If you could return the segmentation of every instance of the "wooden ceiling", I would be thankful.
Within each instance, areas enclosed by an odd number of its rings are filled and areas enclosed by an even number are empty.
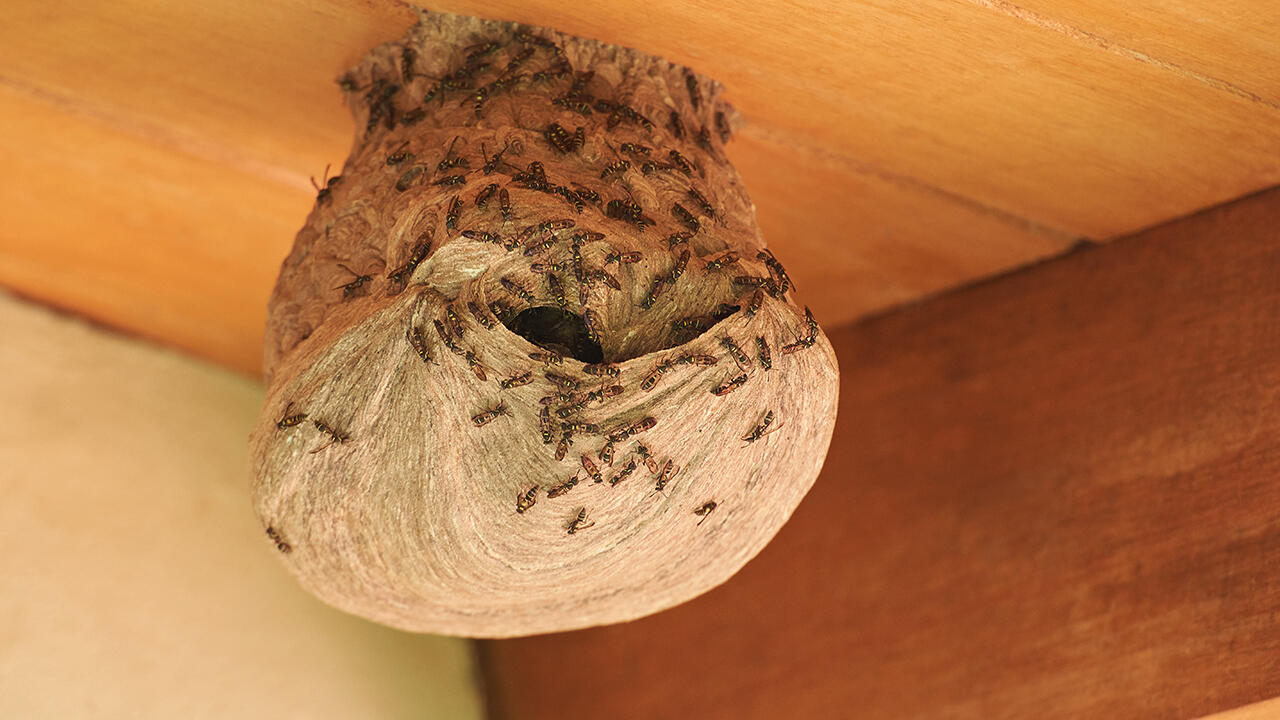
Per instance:
[[[1059,252],[1082,239],[1102,241],[1280,183],[1280,16],[1267,1],[1141,0],[1120,5],[1093,0],[921,0],[917,2],[616,0],[591,4],[544,0],[431,2],[431,9],[534,23],[643,49],[717,77],[749,123],[729,148],[755,200],[766,236],[825,325],[831,326]],[[7,175],[0,183],[0,286],[256,374],[266,302],[277,269],[315,196],[307,179],[344,160],[353,130],[333,80],[375,43],[397,39],[415,18],[410,7],[393,1],[247,0],[182,4],[150,0],[97,0],[71,8],[42,0],[17,0],[0,8],[0,157]]]

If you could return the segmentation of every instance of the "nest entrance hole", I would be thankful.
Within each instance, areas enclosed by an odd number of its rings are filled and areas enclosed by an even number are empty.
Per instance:
[[[604,359],[603,351],[599,344],[592,340],[582,316],[554,307],[539,306],[525,309],[504,323],[508,329],[541,347],[586,363],[601,363]]]

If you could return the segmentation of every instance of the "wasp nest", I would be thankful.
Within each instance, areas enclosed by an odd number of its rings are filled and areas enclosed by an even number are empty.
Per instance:
[[[810,313],[793,302],[791,280],[759,235],[751,202],[722,150],[738,118],[713,81],[645,53],[542,29],[425,12],[403,42],[379,47],[340,81],[357,121],[358,137],[341,176],[327,181],[282,270],[270,304],[265,353],[268,390],[263,416],[251,436],[255,502],[270,539],[304,586],[335,607],[405,630],[494,637],[557,631],[633,619],[685,601],[727,580],[770,540],[810,488],[824,460],[836,413],[838,374],[834,353]]]

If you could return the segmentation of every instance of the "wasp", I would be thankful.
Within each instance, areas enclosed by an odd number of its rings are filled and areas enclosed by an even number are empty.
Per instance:
[[[748,355],[728,336],[721,337],[720,343],[729,353],[742,370],[749,370],[753,365]]]
[[[714,154],[714,150],[711,141],[711,136],[709,131],[704,124],[699,131],[696,137],[696,142],[698,146],[710,154]]]
[[[533,47],[526,47],[511,58],[503,72],[504,75],[510,74],[526,62],[533,54],[535,50]]]
[[[560,185],[556,185],[551,188],[552,193],[558,195],[575,208],[576,212],[580,214],[584,211],[585,205],[579,196],[568,188]]]
[[[607,179],[611,176],[621,174],[625,172],[631,167],[631,163],[626,160],[619,160],[608,165],[601,173],[600,178]]]
[[[699,527],[706,519],[718,506],[715,501],[708,501],[693,511],[694,514],[703,518],[697,524]]]
[[[610,486],[615,486],[628,478],[635,470],[637,466],[634,457],[628,461],[627,465],[618,472],[609,482]]]
[[[482,231],[468,230],[461,230],[461,235],[466,238],[490,243],[500,245],[505,245],[501,237],[493,233]]]
[[[691,187],[687,191],[688,196],[693,199],[703,213],[708,216],[714,218],[716,214],[713,207],[706,198],[697,190]]]
[[[292,549],[291,545],[285,541],[280,533],[272,526],[266,527],[266,533],[275,545],[279,552],[286,554],[290,553]]]
[[[647,161],[641,164],[640,169],[643,174],[648,175],[653,174],[659,171],[664,171],[671,170],[672,167],[665,164],[652,161]]]
[[[740,387],[747,381],[748,377],[745,373],[737,376],[731,379],[725,383],[712,389],[711,393],[718,396],[726,395]]]
[[[790,354],[795,352],[813,346],[816,342],[818,333],[818,326],[808,306],[806,306],[805,310],[807,330],[807,335],[801,338],[795,342],[787,345],[782,348],[783,354]]]
[[[553,365],[561,365],[563,362],[563,356],[555,352],[545,351],[536,351],[528,353],[529,358],[548,366]]]
[[[788,287],[794,287],[793,282],[782,265],[770,251],[763,250],[757,253],[757,258],[765,263],[772,273],[778,276],[780,288],[780,293],[786,291]]]
[[[550,294],[557,306],[564,310],[568,310],[568,305],[563,286],[558,277],[553,273],[547,273],[545,276]]]
[[[310,178],[312,186],[317,192],[317,204],[322,204],[329,199],[332,189],[341,179],[341,175],[328,177],[329,165],[326,165],[324,175],[320,184],[315,182],[314,177]]]
[[[322,450],[335,443],[342,444],[347,442],[351,439],[348,434],[336,430],[322,421],[313,419],[313,423],[317,430],[330,438],[330,442],[310,452],[313,454]]]
[[[540,241],[532,241],[525,249],[523,254],[527,257],[531,257],[537,255],[550,249],[560,241],[554,235]]]
[[[669,249],[674,250],[675,247],[681,244],[686,243],[693,238],[693,233],[686,231],[681,231],[669,235],[666,239]]]
[[[720,303],[711,314],[714,319],[718,322],[731,316],[739,310],[739,306],[726,303]]]
[[[674,285],[685,271],[690,257],[690,252],[687,248],[682,250],[676,262],[669,273],[667,279],[670,284]]]
[[[516,512],[522,514],[533,507],[537,501],[537,496],[538,486],[534,485],[522,493],[518,492],[516,496]]]
[[[477,426],[483,426],[503,415],[510,415],[509,410],[503,402],[499,402],[495,407],[486,410],[472,417],[473,423]]]
[[[670,110],[668,120],[668,124],[673,136],[677,139],[682,139],[684,135],[684,128],[679,113],[675,110]]]
[[[482,142],[482,157],[486,160],[482,167],[482,171],[484,175],[490,175],[496,171],[499,162],[501,158],[510,147],[510,141],[504,147],[491,158],[487,156],[486,147]]]
[[[562,390],[551,394],[538,399],[540,404],[546,406],[550,406],[559,403],[572,403],[575,397],[566,390]]]
[[[550,488],[547,492],[547,498],[553,498],[558,497],[566,493],[578,484],[580,480],[577,473],[559,485]]]
[[[385,161],[387,166],[395,166],[414,158],[414,154],[405,149],[409,145],[409,141],[404,141],[397,150],[388,156]]]
[[[343,301],[347,300],[357,295],[360,291],[364,284],[372,281],[372,277],[368,275],[362,275],[339,263],[338,266],[355,276],[354,280],[339,287],[343,290]]]
[[[292,403],[289,403],[285,409],[285,416],[276,423],[277,428],[282,430],[288,428],[296,426],[303,422],[307,417],[307,413],[302,413],[291,415],[287,414],[292,407]]]
[[[545,263],[535,262],[530,264],[530,271],[536,274],[540,274],[556,272],[564,272],[568,267],[560,263],[549,262]]]
[[[601,343],[600,324],[595,312],[587,308],[583,313],[583,317],[588,336],[592,341],[598,345]]]
[[[464,354],[464,358],[470,368],[477,379],[483,382],[487,380],[487,375],[474,352],[467,350]]]
[[[457,175],[447,176],[433,182],[432,185],[437,186],[452,186],[466,184],[466,176],[465,175]]]
[[[646,146],[628,142],[621,144],[620,151],[635,156],[648,156],[652,149]]]
[[[444,310],[448,326],[454,336],[460,339],[464,337],[464,329],[461,323],[461,319],[457,314],[452,304],[446,304]]]
[[[672,164],[687,176],[691,176],[694,170],[694,164],[676,150],[669,150],[668,157]]]
[[[672,321],[672,330],[677,333],[690,333],[694,335],[700,334],[710,328],[705,316],[694,316],[679,319]],[[693,356],[685,356],[676,361],[679,363],[685,363],[685,358]]]
[[[491,183],[479,192],[475,199],[475,205],[478,207],[483,209],[499,188],[498,183]]]
[[[595,523],[585,524],[587,515],[585,508],[580,508],[574,518],[567,527],[567,533],[571,535],[576,533],[577,531],[593,527]]]
[[[573,138],[562,126],[557,123],[551,123],[544,132],[544,137],[552,147],[561,153],[567,154],[575,149],[573,146]]]
[[[601,449],[599,455],[602,462],[607,465],[612,465],[613,463],[615,447],[613,441],[608,441]]]
[[[663,277],[656,277],[653,282],[648,293],[640,303],[640,307],[646,310],[651,309],[664,289],[667,283],[667,278]]]
[[[702,100],[700,91],[697,80],[691,71],[686,70],[685,77],[686,88],[690,97],[690,102],[695,110],[699,108]]]
[[[458,196],[454,196],[451,201],[446,214],[446,228],[450,230],[456,230],[458,221],[462,207],[462,203]]]
[[[598,269],[589,274],[590,279],[597,279],[601,281],[611,289],[618,291],[622,289],[621,285],[615,276],[603,269]]]
[[[728,265],[736,263],[739,259],[737,253],[730,251],[717,258],[706,263],[705,269],[709,271],[718,270]]]
[[[661,494],[679,469],[674,467],[672,460],[668,458],[661,471],[655,485],[655,490]]]
[[[426,341],[420,328],[412,327],[406,331],[406,337],[411,346],[424,362],[430,362],[431,358],[428,351]]]
[[[574,193],[582,200],[598,205],[602,202],[601,196],[597,192],[581,186],[575,185]]]
[[[756,341],[758,352],[758,359],[763,369],[767,371],[771,369],[772,365],[772,361],[770,348],[767,342],[763,336],[757,336]]]
[[[523,241],[529,238],[538,236],[545,232],[571,228],[575,226],[575,221],[571,218],[550,220],[528,226],[521,231],[517,236],[519,240]]]
[[[469,161],[465,156],[453,157],[449,157],[452,153],[457,141],[462,138],[459,136],[455,136],[446,153],[446,159],[440,161],[437,165],[436,171],[441,172],[458,167],[465,168],[469,168]]]
[[[712,355],[702,354],[692,354],[681,357],[677,362],[681,364],[687,364],[697,366],[710,366],[718,363],[718,358]]]
[[[731,139],[732,131],[724,111],[716,111],[714,118],[716,127],[722,144],[726,143]]]
[[[615,199],[608,202],[605,212],[606,216],[633,224],[641,231],[648,225],[654,224],[652,220],[643,215],[643,208],[633,201]]]
[[[550,418],[550,408],[544,406],[539,413],[539,429],[543,440],[543,444],[550,444],[553,440],[552,422]]]
[[[511,205],[507,188],[502,188],[499,193],[499,204],[501,213],[504,221],[510,220],[511,210]]]
[[[700,224],[697,218],[687,209],[679,203],[674,203],[670,213],[695,233],[700,229]]]
[[[756,425],[745,435],[741,439],[748,445],[759,440],[770,432],[769,428],[775,418],[772,410],[766,412],[760,422]]]
[[[558,386],[570,390],[576,390],[580,387],[578,381],[566,376],[544,370],[543,374],[545,378]]]
[[[592,478],[595,483],[603,483],[603,477],[597,465],[586,453],[581,456],[581,462],[585,471]]]
[[[553,99],[552,103],[578,113],[584,116],[588,116],[592,113],[592,109],[591,105],[579,98],[566,95]]]
[[[443,343],[455,354],[460,356],[464,356],[466,351],[456,344],[442,323],[437,319],[433,319],[433,324]]]
[[[642,261],[642,254],[636,251],[623,253],[612,251],[607,254],[605,260],[606,264],[612,263],[625,264],[636,263]]]
[[[430,250],[431,243],[430,236],[430,231],[422,233],[419,237],[420,242],[416,244],[405,264],[388,274],[388,280],[397,285],[404,284],[416,269],[426,258]]]
[[[599,431],[599,426],[591,423],[569,422],[562,422],[561,426],[564,431],[568,433],[577,432],[585,434],[597,434]]]
[[[544,165],[538,161],[531,161],[525,171],[519,171],[512,177],[515,181],[523,183],[535,189],[543,189],[548,185]]]
[[[516,296],[527,302],[534,302],[535,299],[533,295],[510,279],[504,277],[499,280],[500,284],[507,290]]]
[[[636,448],[636,453],[639,454],[651,474],[657,474],[659,469],[656,460],[652,455],[648,448],[644,444],[637,443]]]
[[[510,389],[526,385],[532,383],[532,372],[525,372],[525,373],[507,378],[499,382],[501,388],[506,389]]]
[[[756,290],[752,295],[748,303],[743,312],[749,318],[754,316],[760,309],[763,303],[763,294],[760,290]]]
[[[495,325],[493,318],[483,312],[482,308],[475,301],[468,301],[467,306],[469,311],[485,330],[492,329]]]
[[[732,281],[734,285],[740,285],[749,287],[766,288],[772,286],[772,278],[766,277],[747,275],[735,276]]]
[[[663,362],[654,368],[641,384],[641,389],[646,392],[651,391],[656,385],[661,376],[671,368],[671,362]]]
[[[615,377],[619,375],[620,371],[615,365],[599,363],[601,364],[590,364],[583,367],[583,372],[595,376],[602,376]]]
[[[395,185],[395,189],[399,192],[404,192],[410,188],[420,175],[421,176],[426,170],[426,166],[422,165],[415,165],[410,167],[401,174]]]
[[[499,321],[504,321],[510,313],[510,308],[497,300],[489,302],[489,309]]]

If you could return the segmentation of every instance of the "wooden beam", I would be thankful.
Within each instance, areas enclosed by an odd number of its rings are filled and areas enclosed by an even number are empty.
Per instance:
[[[1280,696],[1280,619],[1280,440],[1280,188],[1103,246],[1089,249],[864,322],[833,336],[844,372],[840,417],[823,476],[775,541],[729,583],[682,607],[632,623],[565,634],[483,643],[494,715],[513,720],[572,716],[738,718],[817,717],[1192,717]]]

